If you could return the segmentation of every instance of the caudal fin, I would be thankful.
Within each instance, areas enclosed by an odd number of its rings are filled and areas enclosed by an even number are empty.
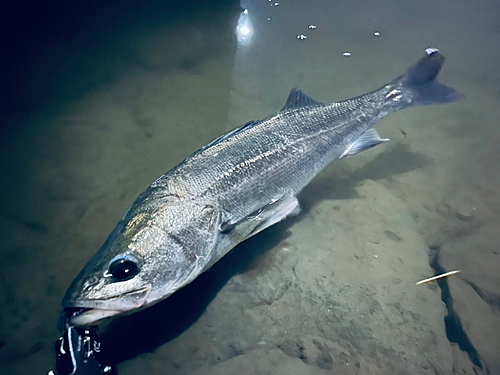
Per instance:
[[[439,82],[435,79],[441,69],[445,59],[440,53],[438,49],[433,48],[429,48],[425,50],[426,55],[422,58],[404,74],[396,79],[393,83],[398,86],[405,93],[405,97],[409,98],[410,106],[414,106],[434,104],[440,104],[449,103],[461,98],[462,96],[453,89]]]

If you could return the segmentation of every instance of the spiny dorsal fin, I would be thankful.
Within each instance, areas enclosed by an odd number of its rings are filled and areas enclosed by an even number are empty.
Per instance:
[[[286,102],[282,109],[279,111],[281,112],[302,107],[316,105],[322,105],[323,103],[317,101],[312,98],[299,89],[293,88],[290,93]]]
[[[209,143],[204,146],[199,150],[196,152],[201,152],[216,144],[220,143],[254,126],[255,126],[261,122],[259,121],[250,121],[245,124],[234,129],[233,129],[226,133],[218,137]]]

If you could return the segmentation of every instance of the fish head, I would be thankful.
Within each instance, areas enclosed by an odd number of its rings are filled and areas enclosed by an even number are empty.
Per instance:
[[[87,264],[80,272],[68,289],[63,299],[62,305],[65,311],[71,311],[70,324],[78,326],[88,326],[93,325],[105,319],[137,310],[144,306],[151,291],[152,285],[148,276],[148,265],[138,253],[121,249],[117,246],[111,246],[101,249]]]
[[[209,207],[195,204],[187,205],[179,205],[163,204],[152,209],[150,205],[127,213],[114,230],[103,245],[77,276],[64,296],[62,305],[67,315],[67,321],[76,326],[87,326],[94,325],[105,319],[131,313],[160,301],[191,281],[205,269],[207,256],[213,246],[217,222],[215,211]]]

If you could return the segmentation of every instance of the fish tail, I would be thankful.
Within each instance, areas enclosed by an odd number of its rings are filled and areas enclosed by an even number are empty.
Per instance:
[[[436,77],[439,73],[444,62],[445,58],[438,49],[432,48],[428,48],[424,57],[402,75],[392,82],[395,85],[402,91],[409,106],[415,106],[450,103],[462,97],[457,91],[437,81]]]

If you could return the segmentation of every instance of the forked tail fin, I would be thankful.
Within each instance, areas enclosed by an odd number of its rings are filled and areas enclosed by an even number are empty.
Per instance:
[[[422,58],[402,75],[391,83],[395,85],[404,92],[406,99],[409,100],[409,105],[414,106],[449,103],[461,98],[462,96],[453,89],[441,83],[435,79],[441,69],[445,59],[440,53],[438,49],[432,48],[425,49],[426,55]]]

